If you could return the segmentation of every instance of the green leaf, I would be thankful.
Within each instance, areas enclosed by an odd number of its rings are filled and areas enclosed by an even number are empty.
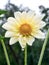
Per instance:
[[[7,13],[7,11],[5,10],[0,10],[0,15],[3,14]]]

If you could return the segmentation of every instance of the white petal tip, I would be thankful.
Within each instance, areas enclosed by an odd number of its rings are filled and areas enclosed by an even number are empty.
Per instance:
[[[3,24],[2,27],[3,28],[6,26]]]
[[[24,51],[24,48],[22,48],[22,51]]]

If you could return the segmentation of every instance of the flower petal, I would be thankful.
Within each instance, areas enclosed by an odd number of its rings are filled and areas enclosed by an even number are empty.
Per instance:
[[[40,15],[42,14],[36,14],[34,18],[34,19],[38,20],[36,19],[41,20],[43,19],[45,15],[44,14]]]
[[[9,17],[7,20],[7,22],[11,22],[9,23],[13,22],[14,23],[15,22],[15,18],[13,17]]]
[[[46,24],[44,21],[42,21],[39,23],[39,27],[40,29],[44,27]]]
[[[36,28],[41,29],[47,24],[43,21],[37,21],[35,22]]]
[[[20,25],[18,23],[18,20],[12,17],[10,17],[7,19],[8,23],[9,23],[14,26]]]
[[[30,11],[27,13],[28,17],[31,17],[32,18],[36,15],[34,11]],[[32,14],[32,15],[31,16],[31,14]]]
[[[19,40],[20,46],[21,44],[22,49],[24,49],[26,45],[26,38],[24,37],[20,37]]]
[[[7,30],[12,30],[14,28],[9,24],[11,23],[6,22],[8,23],[3,24],[3,26],[2,27]]]
[[[42,39],[46,38],[45,37],[45,34],[39,30],[37,30],[36,33],[32,34],[35,38]]]
[[[9,22],[8,22],[4,24],[3,25],[2,27],[7,30],[10,31],[18,31],[17,27],[18,29],[18,26],[13,24],[13,25]]]
[[[32,46],[32,45],[35,40],[36,39],[30,36],[29,38],[26,38],[27,42],[28,45]]]
[[[21,14],[21,12],[17,11],[19,12],[15,12],[14,15],[16,19],[19,18],[20,18]]]
[[[10,39],[9,43],[10,45],[15,44],[18,40],[18,38],[14,37]]]
[[[5,33],[5,37],[18,37],[20,35],[18,33],[10,31],[8,31]]]
[[[41,29],[47,24],[45,22],[38,19],[32,19],[32,21],[31,21],[34,28],[37,29]]]

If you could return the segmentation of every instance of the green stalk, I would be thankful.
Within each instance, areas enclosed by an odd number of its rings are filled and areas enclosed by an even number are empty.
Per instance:
[[[25,51],[25,61],[24,59],[25,63],[24,65],[27,65],[27,46],[26,44]]]
[[[2,39],[1,42],[5,55],[7,63],[7,65],[10,65],[10,63],[7,52],[4,41]]]
[[[44,53],[47,43],[49,35],[49,29],[45,39],[41,52],[40,57],[38,63],[38,65],[41,65]]]

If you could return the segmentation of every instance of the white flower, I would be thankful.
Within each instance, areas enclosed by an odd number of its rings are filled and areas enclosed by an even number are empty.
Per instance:
[[[18,40],[20,44],[22,48],[23,49],[24,49],[26,45],[26,43],[31,46],[32,46],[32,44],[35,40],[35,38],[41,39],[45,38],[45,34],[40,30],[46,25],[46,23],[42,21],[42,16],[35,15],[35,13],[33,12],[21,12],[23,13],[19,12],[15,12],[14,14],[15,18],[14,17],[10,17],[8,18],[6,23],[5,24],[4,23],[2,27],[8,31],[5,33],[5,37],[10,37],[9,45],[10,44],[11,45],[17,42]]]

